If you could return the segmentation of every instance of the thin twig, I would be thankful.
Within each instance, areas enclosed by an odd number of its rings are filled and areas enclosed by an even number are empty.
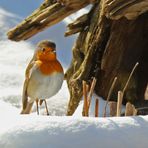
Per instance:
[[[99,115],[99,99],[96,98],[95,103],[95,117],[98,117]]]
[[[118,91],[118,95],[117,108],[117,115],[118,117],[121,116],[121,110],[123,97],[123,92],[122,91]]]
[[[89,108],[90,106],[91,100],[93,93],[96,83],[96,81],[97,81],[95,77],[94,77],[92,82],[88,96],[88,110],[89,112]]]
[[[112,101],[109,102],[110,110],[110,117],[116,116],[117,108],[117,102],[113,101]]]
[[[103,116],[106,117],[106,113],[107,105],[109,101],[113,90],[117,80],[117,77],[115,77],[112,84],[107,97],[106,103],[104,109]]]
[[[138,61],[133,68],[126,83],[124,88],[123,89],[122,93],[123,91],[123,96],[126,90],[130,80],[138,65],[139,65]]]
[[[83,90],[84,102],[83,111],[84,109],[84,116],[87,116],[88,110],[87,112],[88,106],[87,93],[88,93],[86,83],[86,81],[84,81],[82,82],[83,86]]]

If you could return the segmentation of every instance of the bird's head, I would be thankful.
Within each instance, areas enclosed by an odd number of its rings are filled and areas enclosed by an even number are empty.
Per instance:
[[[46,40],[42,40],[44,41],[39,42],[37,46],[37,49],[35,53],[36,57],[36,59],[43,61],[51,61],[56,60],[56,44],[54,42]]]

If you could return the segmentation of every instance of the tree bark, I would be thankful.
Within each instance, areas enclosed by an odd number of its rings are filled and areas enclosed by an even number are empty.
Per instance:
[[[148,14],[146,13],[140,16],[135,19],[135,16],[129,18],[135,20],[129,20],[126,18],[122,18],[118,20],[111,20],[106,17],[105,5],[104,1],[102,1],[94,6],[93,10],[94,10],[91,16],[90,25],[86,31],[81,33],[76,44],[73,49],[73,57],[72,64],[67,73],[69,89],[70,91],[70,100],[68,108],[67,115],[72,115],[77,107],[82,96],[82,80],[90,81],[92,76],[98,79],[96,88],[95,89],[97,94],[105,99],[106,99],[109,89],[114,78],[117,76],[118,78],[117,84],[110,99],[117,101],[117,92],[123,89],[126,82],[132,69],[137,62],[140,62],[139,66],[131,80],[125,93],[123,102],[126,103],[128,100],[138,106],[148,106],[148,102],[142,103],[144,99],[144,92],[146,88],[148,81],[148,69],[145,67],[148,67],[148,49],[147,51],[148,38],[147,33],[148,35],[148,19],[147,21]],[[77,65],[77,60],[83,56]],[[80,37],[84,34],[83,41]],[[126,12],[119,17],[126,15]],[[82,46],[78,46],[80,41]],[[71,86],[71,81],[73,83]]]
[[[113,21],[112,24],[110,32],[111,32],[105,51],[103,55],[101,67],[102,73],[101,77],[96,89],[97,94],[98,94],[106,98],[107,94],[112,82],[113,78],[117,75],[118,79],[116,87],[112,96],[112,100],[116,100],[117,96],[117,92],[118,90],[122,90],[125,84],[132,69],[136,62],[139,62],[139,66],[138,69],[132,78],[128,87],[128,89],[125,94],[124,101],[125,103],[128,99],[128,101],[135,102],[137,100],[143,100],[144,98],[144,91],[145,91],[148,80],[147,75],[148,75],[148,71],[146,67],[148,66],[148,52],[147,48],[148,44],[148,35],[147,37],[148,30],[147,25],[148,27],[148,21],[146,18],[148,17],[148,13],[147,13],[140,16],[135,20],[130,21],[124,18],[116,21]]]

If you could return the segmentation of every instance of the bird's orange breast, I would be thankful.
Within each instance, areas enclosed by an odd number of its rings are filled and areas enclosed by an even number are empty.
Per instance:
[[[58,61],[59,60],[49,61],[42,61],[38,60],[37,62],[36,60],[36,64],[39,69],[40,69],[41,73],[45,75],[49,75],[55,72],[58,72],[63,73],[63,69],[61,65]]]

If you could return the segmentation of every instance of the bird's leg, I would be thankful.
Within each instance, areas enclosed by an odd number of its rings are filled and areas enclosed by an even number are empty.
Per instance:
[[[41,106],[44,100],[40,100],[39,103],[40,107]]]
[[[37,98],[36,100],[37,112],[38,116],[39,114],[39,108],[38,104],[39,100]]]
[[[46,100],[44,100],[45,104],[45,105],[47,116],[49,116],[49,113]]]

